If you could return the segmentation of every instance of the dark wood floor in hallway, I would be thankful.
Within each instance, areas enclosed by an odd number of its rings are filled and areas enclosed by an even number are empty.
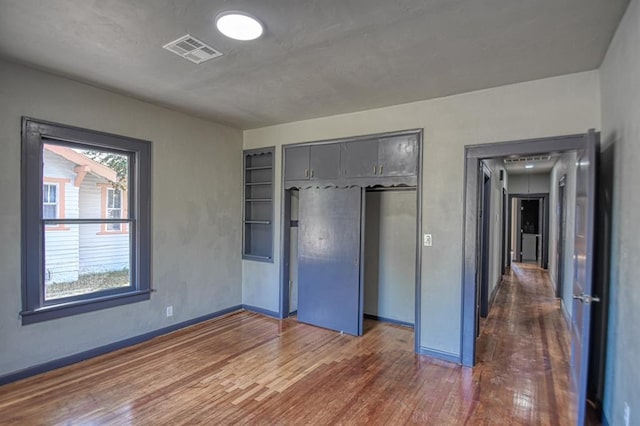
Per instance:
[[[568,332],[545,273],[526,265],[517,265],[504,281],[489,318],[482,321],[482,334],[479,340],[479,365],[471,369],[415,355],[413,351],[413,330],[395,325],[366,321],[366,336],[356,338],[299,323],[292,319],[279,321],[248,312],[239,312],[161,337],[142,344],[18,382],[0,387],[0,424],[50,424],[284,424],[410,424],[455,425],[573,424],[574,403],[569,389]]]

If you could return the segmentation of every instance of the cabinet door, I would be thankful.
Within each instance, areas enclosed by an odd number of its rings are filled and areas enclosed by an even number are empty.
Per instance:
[[[302,146],[300,147],[285,148],[285,180],[309,180],[309,146]]]
[[[379,163],[378,172],[378,176],[411,176],[416,175],[417,171],[418,149],[417,138],[414,134],[409,136],[403,136],[380,139],[378,147],[378,159]]]
[[[310,147],[310,179],[337,179],[340,174],[340,144],[329,144],[325,145],[316,145]]]
[[[370,177],[376,175],[376,167],[378,163],[378,140],[369,140],[349,142],[342,144],[342,154],[341,163],[343,171],[347,177]]]

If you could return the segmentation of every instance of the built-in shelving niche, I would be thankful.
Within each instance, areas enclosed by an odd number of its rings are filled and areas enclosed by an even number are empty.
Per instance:
[[[273,203],[274,189],[273,185],[274,179],[274,147],[264,148],[244,151],[244,180],[243,197],[244,201],[243,216],[243,259],[269,262],[273,262]]]

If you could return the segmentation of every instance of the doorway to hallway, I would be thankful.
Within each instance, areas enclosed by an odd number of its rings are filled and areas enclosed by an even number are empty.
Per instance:
[[[573,293],[564,294],[562,306],[566,307],[568,327],[571,333],[571,372],[572,382],[577,395],[576,417],[581,425],[585,416],[591,309],[590,304],[597,300],[592,293],[593,257],[594,237],[593,230],[595,203],[595,178],[597,162],[596,155],[598,136],[593,130],[585,134],[560,137],[469,146],[465,148],[465,204],[464,221],[463,306],[463,319],[462,356],[463,364],[473,366],[479,361],[476,356],[480,339],[475,339],[482,324],[478,324],[478,284],[482,279],[482,272],[487,266],[482,256],[476,256],[482,249],[481,224],[484,219],[481,214],[483,202],[481,176],[477,171],[485,164],[493,162],[493,167],[499,167],[500,158],[504,164],[515,163],[525,169],[535,169],[546,160],[551,162],[549,169],[555,181],[560,171],[560,166],[570,170],[573,178],[575,205],[573,226],[567,226],[563,232],[573,231],[571,238],[574,243],[571,249],[573,256],[566,255],[564,265],[573,267]],[[550,185],[550,178],[534,179],[534,175],[523,170],[524,177],[518,179],[520,190],[514,190],[509,182],[507,189],[510,194],[523,193],[530,195],[541,192],[541,181],[545,192],[550,192],[550,202],[557,202],[557,192],[554,185]],[[541,245],[547,244],[544,238],[542,244],[537,244],[528,258],[542,260],[541,265],[546,267],[546,261],[540,251]],[[495,268],[500,256],[492,249],[489,268]],[[510,232],[515,233],[525,229],[513,226]],[[491,217],[491,223],[500,222],[498,217]],[[580,259],[569,266],[568,259]],[[558,155],[564,163],[557,167]],[[533,225],[531,233],[540,233]],[[499,240],[500,236],[492,235],[493,239]],[[558,269],[554,261],[553,270]],[[552,226],[556,233],[558,227]],[[564,274],[569,277],[569,270]],[[549,247],[557,247],[555,243]],[[519,247],[517,254],[521,256]]]

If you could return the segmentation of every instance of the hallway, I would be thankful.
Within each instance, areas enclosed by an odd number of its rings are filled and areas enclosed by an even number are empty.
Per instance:
[[[481,334],[478,340],[476,375],[482,398],[489,403],[493,400],[503,402],[491,406],[489,411],[499,418],[510,418],[528,424],[550,424],[567,425],[574,424],[575,401],[570,382],[570,333],[562,313],[559,300],[555,298],[548,272],[533,264],[513,263],[510,271],[503,276],[503,282],[488,318],[481,320]]]

